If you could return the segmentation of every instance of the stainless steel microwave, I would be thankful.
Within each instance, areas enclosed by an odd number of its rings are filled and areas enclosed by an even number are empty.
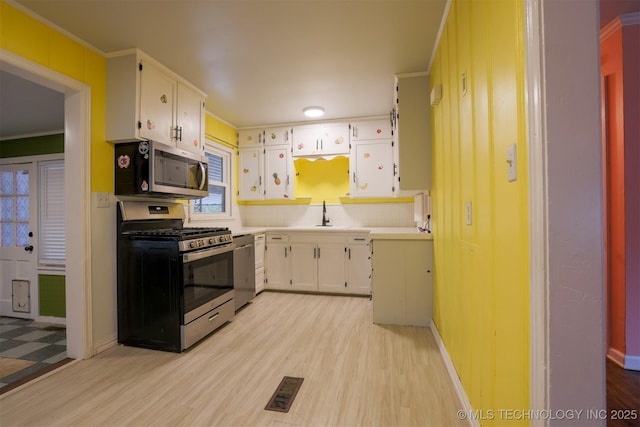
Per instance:
[[[151,141],[137,141],[126,143],[115,144],[115,194],[125,196],[145,196],[195,199],[208,196],[208,160],[205,155],[200,155]]]

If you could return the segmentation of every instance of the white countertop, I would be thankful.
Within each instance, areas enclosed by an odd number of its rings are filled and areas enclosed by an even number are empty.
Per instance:
[[[416,227],[360,227],[338,226],[325,226],[327,227],[315,226],[269,227],[245,227],[232,229],[233,236],[237,236],[245,234],[258,234],[268,232],[280,232],[284,233],[299,232],[328,233],[369,233],[370,239],[389,240],[400,240],[404,239],[417,240],[432,240],[434,236],[430,233],[419,232]]]
[[[433,236],[431,233],[421,232],[415,227],[375,227],[370,229],[370,238],[374,240],[404,240],[408,239],[413,240],[432,240]]]

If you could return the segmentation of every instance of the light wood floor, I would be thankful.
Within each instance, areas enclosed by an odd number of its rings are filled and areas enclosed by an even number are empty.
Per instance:
[[[32,385],[0,398],[0,422],[2,426],[30,425],[125,426],[284,426],[462,426],[455,413],[461,408],[430,330],[425,328],[380,326],[372,323],[372,302],[366,298],[324,296],[263,292],[230,323],[188,352],[177,354],[126,347],[118,345],[90,359],[77,362]],[[284,375],[301,377],[305,380],[288,414],[263,410]]]

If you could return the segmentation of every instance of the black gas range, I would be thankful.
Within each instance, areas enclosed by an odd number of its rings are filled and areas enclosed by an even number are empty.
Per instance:
[[[118,342],[127,345],[162,350],[180,352],[190,347],[234,317],[233,266],[233,240],[229,228],[183,228],[184,212],[182,204],[155,202],[121,201],[118,206]]]

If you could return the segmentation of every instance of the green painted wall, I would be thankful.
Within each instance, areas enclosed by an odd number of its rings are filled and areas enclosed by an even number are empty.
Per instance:
[[[50,316],[64,318],[66,317],[66,309],[65,276],[59,275],[38,275],[39,287],[39,314],[42,316]]]
[[[51,135],[23,138],[0,141],[0,158],[6,158],[63,153],[64,151],[64,134]]]

